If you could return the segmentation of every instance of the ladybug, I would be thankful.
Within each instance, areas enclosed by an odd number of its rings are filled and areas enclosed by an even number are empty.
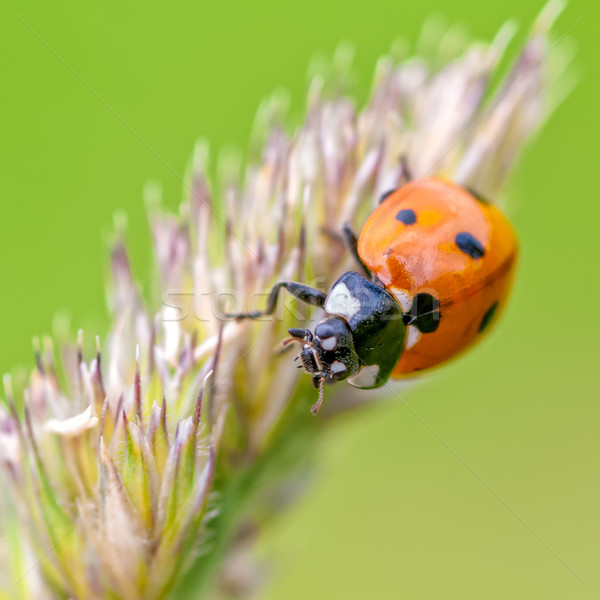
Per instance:
[[[355,387],[366,389],[382,387],[390,378],[402,378],[444,363],[478,341],[497,318],[506,301],[513,279],[518,251],[517,239],[511,224],[499,209],[464,187],[439,177],[409,182],[396,190],[385,194],[364,225],[358,239],[348,226],[344,226],[345,237],[363,272],[346,272],[334,283],[328,294],[296,282],[279,282],[272,288],[265,310],[229,316],[240,318],[253,318],[273,312],[279,291],[284,288],[299,300],[324,309],[325,317],[314,330],[291,328],[286,343],[299,342],[303,345],[298,357],[321,393],[311,412],[317,413],[323,401],[323,384],[345,380]]]

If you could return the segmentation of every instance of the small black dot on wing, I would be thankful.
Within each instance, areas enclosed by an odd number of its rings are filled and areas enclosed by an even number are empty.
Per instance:
[[[485,253],[483,245],[473,236],[466,232],[462,232],[456,235],[455,241],[460,250],[474,259],[479,259],[483,257]]]
[[[415,212],[411,209],[402,209],[396,214],[396,219],[406,225],[412,225],[416,223],[417,219]]]

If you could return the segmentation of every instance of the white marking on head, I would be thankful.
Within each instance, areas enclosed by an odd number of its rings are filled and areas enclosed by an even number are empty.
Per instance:
[[[400,305],[404,313],[407,313],[410,309],[412,305],[412,298],[410,294],[407,290],[396,288],[391,288],[392,293]]]
[[[331,290],[326,300],[324,307],[326,312],[333,314],[342,316],[349,320],[353,317],[361,310],[361,302],[351,294],[347,286],[343,283],[338,283]]]
[[[331,364],[330,368],[331,372],[335,374],[340,373],[348,369],[347,368],[347,367],[343,362],[339,361],[335,361]]]
[[[407,350],[413,347],[420,339],[422,334],[417,327],[413,325],[409,325],[407,328],[407,334],[406,338],[405,349]]]
[[[338,341],[336,336],[331,336],[321,340],[321,345],[324,350],[329,351],[334,350],[337,346]]]
[[[375,364],[373,365],[363,366],[359,372],[348,379],[348,382],[355,387],[360,388],[370,388],[374,386],[380,369],[379,365]]]

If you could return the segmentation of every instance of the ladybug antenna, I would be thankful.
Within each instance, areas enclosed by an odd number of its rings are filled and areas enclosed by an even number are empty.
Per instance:
[[[324,376],[320,378],[319,389],[319,396],[317,402],[312,406],[311,411],[313,415],[316,415],[319,411],[323,402],[324,398],[324,386],[326,377]]]

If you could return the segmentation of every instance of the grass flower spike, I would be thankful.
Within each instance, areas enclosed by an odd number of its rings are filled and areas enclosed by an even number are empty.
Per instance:
[[[131,269],[120,226],[111,251],[111,328],[107,338],[94,340],[85,333],[74,343],[36,343],[36,364],[25,387],[4,379],[5,395],[0,412],[0,598],[142,599],[242,597],[260,583],[247,552],[260,526],[298,494],[310,459],[311,440],[337,415],[382,396],[341,384],[327,389],[323,409],[316,418],[309,412],[317,394],[282,341],[299,322],[310,329],[321,319],[321,310],[306,310],[290,300],[278,305],[272,317],[249,320],[224,319],[225,311],[252,311],[265,305],[266,293],[277,281],[297,280],[326,291],[339,275],[356,267],[339,234],[347,221],[358,229],[384,192],[399,186],[406,174],[405,156],[415,178],[441,174],[495,200],[518,152],[553,110],[562,54],[550,52],[549,29],[561,6],[551,2],[540,15],[514,64],[502,81],[498,72],[513,32],[511,24],[502,28],[491,44],[451,44],[449,38],[421,56],[383,57],[378,63],[370,98],[361,111],[346,93],[351,53],[341,46],[326,74],[316,74],[310,85],[306,118],[292,135],[285,127],[285,101],[280,95],[264,102],[258,112],[247,166],[232,152],[219,157],[217,185],[210,184],[207,145],[198,142],[190,168],[185,200],[178,217],[162,211],[156,186],[147,189],[156,265],[149,298],[143,298]]]

